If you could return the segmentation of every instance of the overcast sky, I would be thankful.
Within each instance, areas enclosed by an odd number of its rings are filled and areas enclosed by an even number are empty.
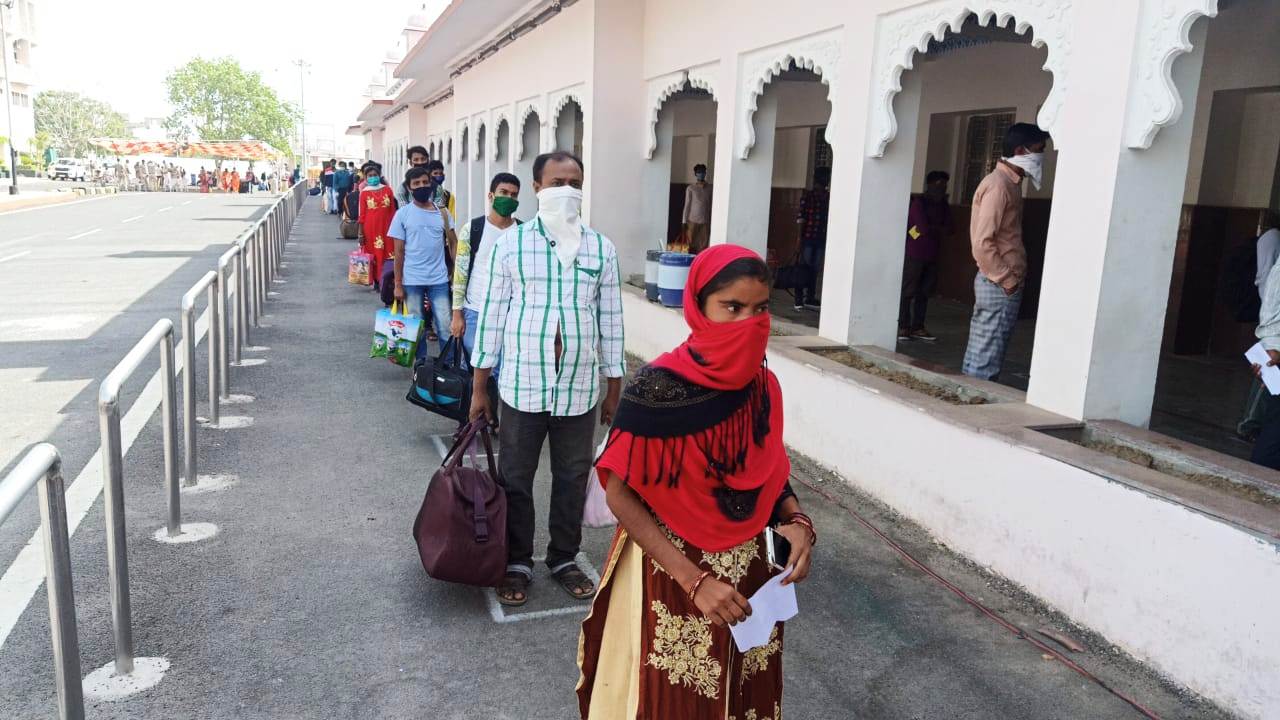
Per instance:
[[[39,37],[33,59],[41,90],[68,89],[105,101],[134,120],[169,114],[163,80],[169,72],[193,57],[232,55],[247,69],[257,70],[284,100],[296,103],[299,99],[299,69],[292,62],[302,57],[311,64],[306,81],[306,108],[309,136],[334,136],[341,143],[346,128],[363,107],[362,93],[387,50],[394,47],[409,15],[426,7],[434,16],[447,4],[446,0],[206,0],[200,3],[189,0],[35,0]]]

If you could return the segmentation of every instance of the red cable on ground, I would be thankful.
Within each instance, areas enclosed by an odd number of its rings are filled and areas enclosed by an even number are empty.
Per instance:
[[[820,496],[844,510],[857,521],[877,536],[909,563],[939,583],[973,607],[1007,630],[1058,660],[1068,667],[1128,704],[1150,720],[1161,720],[1160,716],[1124,693],[1111,687],[1104,681],[1074,662],[1056,649],[1039,640],[1023,629],[1005,619],[919,561],[906,550],[858,513],[824,490],[792,474],[792,479],[796,480]]]

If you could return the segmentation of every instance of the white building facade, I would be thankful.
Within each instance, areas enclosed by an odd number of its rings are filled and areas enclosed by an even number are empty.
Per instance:
[[[34,109],[34,97],[37,91],[38,81],[34,63],[38,41],[37,3],[33,0],[15,0],[11,8],[1,10],[5,15],[5,19],[9,76],[7,80],[10,96],[13,127],[11,133],[13,145],[21,151],[29,151],[35,132]]]
[[[944,542],[1008,577],[1183,684],[1249,718],[1280,716],[1280,619],[1260,599],[1280,594],[1280,523],[1274,511],[1242,506],[1220,512],[1215,499],[1068,449],[1037,432],[1041,427],[1114,420],[1140,430],[1150,418],[1161,346],[1173,331],[1193,333],[1196,265],[1187,261],[1197,221],[1211,210],[1238,223],[1280,198],[1280,4],[1271,0],[891,0],[806,2],[643,0],[456,0],[434,22],[413,21],[359,118],[367,152],[392,179],[404,172],[406,148],[421,144],[444,163],[461,218],[484,213],[488,178],[505,169],[524,180],[519,217],[536,212],[529,167],[538,152],[570,149],[585,160],[585,218],[617,243],[625,274],[641,273],[645,251],[670,238],[681,190],[696,163],[708,164],[713,187],[711,242],[742,244],[781,264],[795,251],[783,233],[791,204],[821,167],[833,174],[818,334],[776,340],[769,356],[787,394],[788,442],[930,529]],[[1027,394],[986,408],[951,408],[835,366],[805,351],[814,345],[895,348],[907,206],[929,170],[949,171],[957,213],[998,152],[998,138],[1009,122],[1036,122],[1053,136],[1043,188],[1027,193],[1028,223],[1038,222],[1036,339]],[[687,332],[676,313],[647,304],[636,291],[627,296],[628,349],[646,358],[670,347]]]

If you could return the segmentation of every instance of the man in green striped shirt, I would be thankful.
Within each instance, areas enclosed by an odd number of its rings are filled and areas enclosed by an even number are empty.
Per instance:
[[[541,154],[533,163],[534,186],[540,206],[534,220],[504,232],[485,257],[484,290],[472,358],[475,388],[485,388],[500,351],[503,360],[498,380],[501,401],[500,467],[507,493],[508,573],[498,588],[498,601],[508,605],[524,605],[532,576],[535,521],[532,486],[544,440],[549,436],[552,486],[549,522],[551,539],[545,561],[560,585],[576,599],[591,598],[595,586],[574,562],[581,542],[581,518],[593,453],[593,437],[597,405],[601,425],[611,423],[618,404],[624,370],[621,280],[615,247],[606,237],[584,225],[580,218],[583,172],[581,160],[567,152]],[[473,394],[471,416],[496,419],[485,392]],[[608,380],[605,395],[600,398],[600,374]]]

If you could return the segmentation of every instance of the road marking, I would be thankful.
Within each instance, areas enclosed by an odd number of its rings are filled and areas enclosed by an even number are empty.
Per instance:
[[[38,527],[0,578],[0,644],[1,648],[45,579],[44,561],[41,532]],[[72,535],[95,504],[103,486],[102,452],[100,446],[65,491],[68,534]],[[121,420],[122,456],[127,453],[160,404],[161,396],[161,376],[158,370],[150,378],[130,409]],[[195,334],[197,342],[208,333],[208,310],[197,319]],[[183,369],[184,338],[178,342],[175,351],[175,373]]]
[[[177,206],[167,206],[156,211],[159,213],[167,212],[167,211],[172,209]]]
[[[43,235],[47,233],[43,232],[9,240],[8,241],[0,242],[0,247],[6,247],[28,241]]]
[[[182,201],[181,205],[187,205],[191,203],[192,201],[193,200],[188,200],[183,202]]]
[[[508,614],[497,598],[495,590],[491,588],[479,588],[485,597],[492,620],[497,623],[504,624],[556,616],[587,613],[591,606],[591,602],[576,601],[583,604],[548,609]],[[584,553],[580,553],[574,558],[580,569],[599,587],[600,582],[600,576],[593,566],[587,559]],[[546,557],[537,557],[533,558],[535,565],[544,561]]]
[[[146,215],[137,215],[121,220],[121,223],[129,223],[141,219]]]
[[[28,250],[4,257],[0,259],[0,263],[19,258],[28,255],[32,251]]]
[[[101,232],[102,228],[95,228],[88,231],[71,236],[66,239],[70,240],[74,240],[78,239]]]
[[[6,215],[67,206],[100,200],[110,197],[119,197],[119,194],[110,194],[87,197],[83,199],[74,201],[55,203],[6,211],[0,211],[0,215]]]

